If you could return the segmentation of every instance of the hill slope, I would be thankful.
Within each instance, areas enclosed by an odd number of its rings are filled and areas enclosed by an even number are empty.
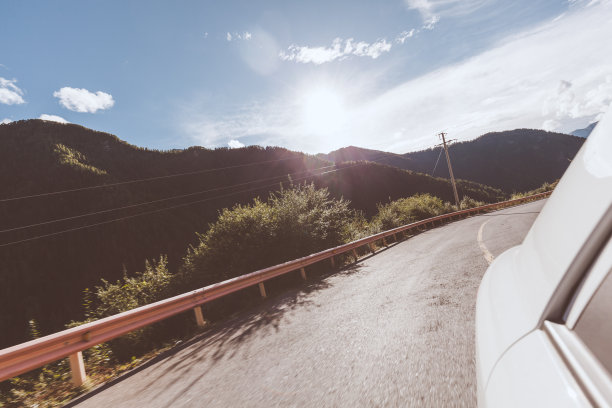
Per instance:
[[[499,188],[508,193],[531,190],[543,184],[560,178],[585,140],[574,136],[537,130],[518,129],[511,131],[499,132],[486,134],[474,140],[454,144],[449,147],[455,177]],[[402,155],[352,147],[348,147],[317,157],[336,162],[360,159],[392,165],[402,169],[431,174],[437,159],[440,155],[440,148],[408,153]],[[443,153],[433,176],[448,178],[449,174],[444,154]]]
[[[335,171],[316,177],[329,162],[310,156],[280,148],[207,149],[198,147],[167,152],[147,150],[130,145],[109,134],[95,131],[76,125],[31,120],[0,125],[0,226],[0,300],[1,347],[27,339],[28,319],[35,318],[44,333],[62,328],[67,321],[81,318],[82,290],[100,283],[100,278],[115,281],[125,272],[129,275],[143,268],[145,260],[167,253],[170,269],[176,269],[188,246],[196,242],[195,232],[204,232],[222,208],[249,202],[256,196],[265,197],[283,182],[287,185],[289,173],[295,182],[312,181],[319,187],[328,187],[333,196],[350,199],[354,207],[372,216],[376,210],[376,203],[420,193],[430,193],[450,201],[452,192],[448,181],[373,163],[347,163],[336,167]],[[145,182],[121,184],[101,189],[91,189],[6,201],[10,198],[180,173],[194,173],[179,177],[161,178]],[[501,191],[472,183],[462,183],[460,189],[473,198],[488,201],[501,199]],[[8,246],[4,244],[71,229],[77,230]],[[76,216],[99,211],[95,216],[75,218],[56,223],[37,225],[52,220]],[[184,196],[141,206],[134,205],[177,196]],[[77,229],[114,219],[121,221]],[[5,231],[31,224],[32,228]],[[119,207],[124,208],[110,213],[105,210]],[[146,211],[148,215],[132,217]],[[162,210],[170,206],[178,207],[171,210]]]

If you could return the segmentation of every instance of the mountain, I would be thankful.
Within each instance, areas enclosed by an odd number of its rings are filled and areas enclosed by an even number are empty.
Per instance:
[[[99,284],[101,278],[111,281],[144,269],[144,261],[167,254],[170,270],[176,271],[189,245],[197,243],[196,232],[204,232],[222,208],[251,202],[255,197],[267,197],[269,193],[289,184],[289,176],[296,183],[313,181],[317,187],[328,187],[333,196],[351,200],[354,207],[369,216],[376,212],[376,204],[418,193],[430,193],[450,202],[453,198],[449,181],[372,162],[352,162],[334,165],[320,158],[275,147],[263,148],[255,146],[238,149],[192,147],[184,150],[158,151],[133,146],[108,133],[99,132],[76,125],[30,120],[0,125],[0,329],[0,349],[28,338],[28,319],[36,319],[43,334],[60,329],[71,319],[82,319],[82,291]],[[488,202],[504,198],[501,191],[471,182],[461,182],[459,188],[461,193]],[[90,188],[98,185],[109,185],[104,188]]]
[[[578,129],[571,132],[570,134],[574,136],[585,138],[587,138],[598,123],[599,122],[595,122],[582,129]]]
[[[339,149],[328,154],[317,154],[316,156],[321,159],[337,163],[353,161],[366,161],[375,162],[403,169],[409,169],[415,166],[412,159],[402,156],[404,155],[362,148],[352,146]]]
[[[538,187],[545,182],[552,182],[562,176],[571,161],[583,143],[585,139],[569,135],[529,129],[519,129],[510,131],[489,133],[471,141],[457,143],[450,145],[449,150],[454,174],[457,179],[468,180],[498,188],[509,194],[513,192],[527,191]],[[399,155],[380,151],[357,148],[353,146],[318,155],[319,158],[337,162],[349,160],[366,160],[395,166],[399,168],[432,175],[438,177],[449,178],[449,174],[446,159],[441,151],[441,147]]]

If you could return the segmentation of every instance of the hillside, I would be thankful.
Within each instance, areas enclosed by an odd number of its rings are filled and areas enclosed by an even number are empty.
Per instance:
[[[295,182],[312,181],[319,187],[328,187],[333,196],[350,199],[354,207],[372,216],[378,203],[418,193],[430,193],[450,201],[453,193],[448,181],[375,163],[346,163],[333,168],[328,161],[280,148],[207,149],[199,147],[164,152],[135,147],[110,134],[95,131],[76,125],[30,120],[0,125],[0,226],[0,280],[0,325],[3,331],[0,348],[27,339],[27,321],[33,318],[37,320],[43,333],[61,329],[68,320],[82,318],[82,290],[100,283],[101,278],[112,281],[143,269],[145,260],[167,253],[170,268],[176,268],[189,245],[197,242],[195,233],[205,231],[209,223],[215,220],[220,209],[262,197],[279,188],[281,182],[288,183],[288,173]],[[460,184],[461,192],[479,200],[492,201],[502,198],[501,191],[466,181]],[[11,198],[184,173],[193,174],[118,185],[99,189],[89,189],[17,200],[6,200]],[[50,224],[34,224],[100,211],[92,217],[81,217]],[[47,234],[51,236],[12,245],[6,244]],[[140,203],[180,196],[184,196],[136,207],[129,207]],[[79,229],[84,226],[100,223],[120,218],[120,221]],[[27,225],[35,225],[24,230],[8,230]],[[316,177],[311,175],[330,170],[335,171]],[[131,217],[144,212],[154,212],[144,216]],[[119,207],[127,207],[118,211],[104,212]],[[55,235],[58,231],[73,230],[67,233]],[[162,210],[171,206],[178,206],[171,210]]]
[[[551,182],[561,177],[585,139],[574,136],[537,130],[518,129],[511,131],[499,132],[486,134],[474,140],[453,144],[448,148],[456,178],[473,181],[498,188],[509,194],[513,192],[526,191],[536,188],[546,182]],[[431,174],[440,153],[440,148],[424,150],[401,155],[353,147],[349,147],[334,151],[326,155],[322,154],[316,157],[336,162],[351,160],[367,160],[395,166],[399,168],[427,174]],[[433,176],[449,178],[448,169],[443,153]]]

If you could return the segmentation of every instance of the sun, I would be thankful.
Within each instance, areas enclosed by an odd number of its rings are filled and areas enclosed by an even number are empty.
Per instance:
[[[346,111],[343,98],[338,92],[331,88],[323,87],[319,87],[308,91],[303,95],[301,103],[302,113],[302,120],[304,128],[308,133],[314,134],[322,136],[331,135],[340,129],[345,121],[346,117]]]

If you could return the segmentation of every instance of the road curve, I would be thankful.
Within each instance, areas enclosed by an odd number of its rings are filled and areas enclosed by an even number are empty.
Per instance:
[[[474,353],[474,309],[478,285],[490,259],[521,242],[545,201],[539,201],[459,221],[422,233],[366,259],[351,267],[308,284],[302,288],[266,299],[257,309],[245,312],[223,324],[216,325],[170,355],[114,384],[75,401],[72,405],[83,407],[179,407],[348,406],[476,406]]]

